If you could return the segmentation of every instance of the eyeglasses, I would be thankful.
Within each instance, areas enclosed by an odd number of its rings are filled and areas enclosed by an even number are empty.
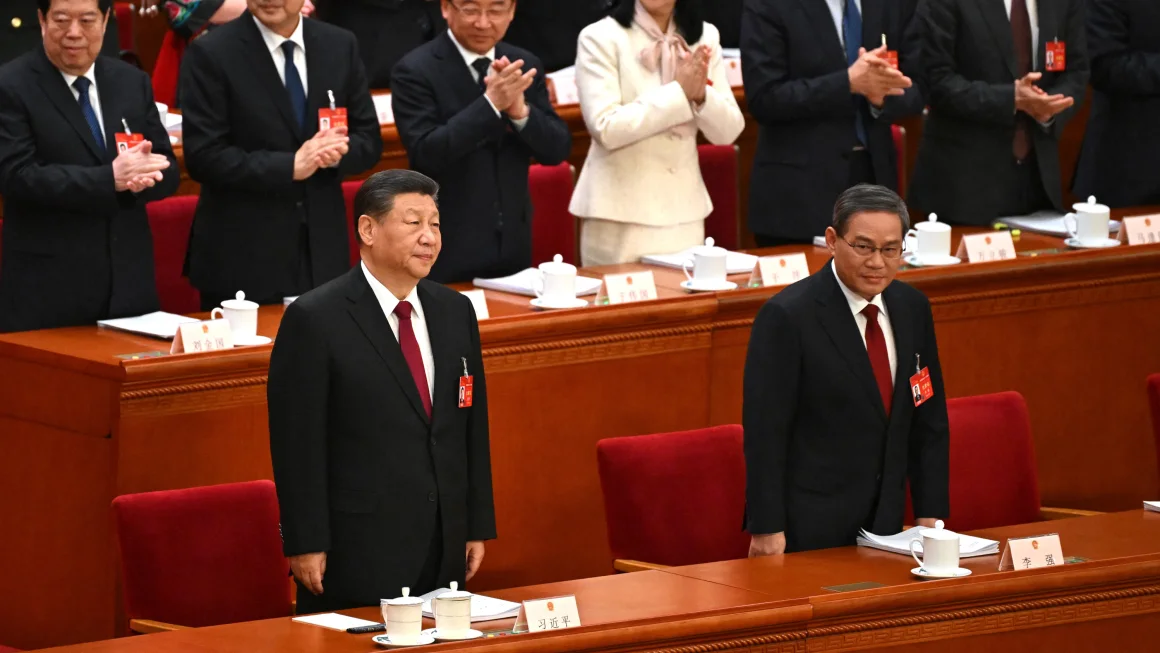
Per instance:
[[[496,22],[504,20],[510,14],[511,4],[506,4],[500,8],[491,8],[484,10],[477,5],[473,5],[465,7],[460,6],[454,2],[450,2],[451,6],[462,15],[466,19],[473,22],[478,20],[481,16],[486,15],[490,22]]]
[[[853,243],[840,239],[844,242],[853,250],[856,255],[862,258],[868,258],[876,252],[880,252],[883,258],[889,260],[896,260],[900,258],[904,250],[904,246],[900,245],[890,245],[883,247],[876,247],[863,243]]]

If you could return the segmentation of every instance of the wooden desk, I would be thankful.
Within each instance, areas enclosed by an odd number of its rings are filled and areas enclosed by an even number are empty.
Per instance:
[[[219,353],[125,360],[114,356],[168,348],[168,344],[94,327],[0,335],[0,524],[12,525],[0,539],[0,559],[20,562],[7,568],[8,594],[20,600],[0,609],[0,631],[11,644],[25,648],[111,637],[117,619],[115,553],[107,506],[119,494],[270,477],[265,387],[270,346]],[[692,295],[677,291],[681,272],[657,269],[661,301],[537,314],[523,297],[487,292],[493,318],[480,326],[489,385],[493,469],[499,540],[489,543],[487,561],[471,589],[479,591],[596,576],[611,571],[594,450],[598,439],[702,427],[740,421],[742,369],[750,327],[758,308],[776,288]],[[903,271],[901,277],[931,296],[949,397],[1018,389],[1028,400],[1037,444],[1041,492],[1046,504],[1099,509],[1129,509],[1158,490],[1143,382],[1147,374],[1160,370],[1160,347],[1126,351],[1117,337],[1160,332],[1160,245],[1109,250],[1050,253],[1005,262]],[[1023,253],[1059,247],[1057,239],[1025,235],[1017,245]],[[281,307],[262,309],[259,332],[275,336]],[[828,260],[822,250],[806,249],[813,270]],[[60,604],[84,606],[62,622]],[[642,269],[638,264],[594,271]]]
[[[521,653],[611,650],[692,651],[842,651],[904,646],[914,651],[1045,650],[1072,651],[1153,651],[1160,632],[1160,514],[1135,511],[1052,523],[1051,529],[1061,535],[1065,554],[1088,558],[1088,562],[1033,571],[997,572],[998,556],[970,559],[963,564],[974,572],[971,577],[946,581],[917,581],[907,571],[914,566],[909,557],[852,547],[751,560],[741,560],[503,590],[489,594],[512,601],[576,594],[584,627],[570,630],[443,645],[434,650],[501,650]],[[350,635],[280,619],[127,638],[59,649],[57,653],[161,653],[195,651],[230,653],[365,653],[379,650],[366,635]],[[1042,525],[1034,524],[975,533],[998,540],[1042,533]],[[824,588],[864,581],[880,583],[880,588],[838,593]],[[382,621],[377,608],[345,611],[359,618]],[[509,621],[486,624],[485,631],[512,625]]]

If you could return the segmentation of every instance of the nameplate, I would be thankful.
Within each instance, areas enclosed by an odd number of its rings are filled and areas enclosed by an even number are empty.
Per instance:
[[[559,106],[574,105],[579,104],[578,88],[575,76],[571,74],[561,74],[557,73],[550,76],[548,80],[549,88],[553,97],[553,103]]]
[[[743,87],[743,82],[741,60],[738,58],[726,58],[724,61],[727,79],[731,87]]]
[[[803,252],[778,256],[769,256],[760,258],[751,275],[748,287],[763,287],[785,286],[810,276],[807,258]]]
[[[468,297],[475,311],[478,322],[490,318],[489,312],[485,294],[483,290],[473,290],[461,291],[462,294]]]
[[[391,94],[378,94],[372,95],[372,98],[378,121],[380,125],[390,125],[396,123],[393,115],[392,98]]]
[[[1031,537],[1009,539],[1005,545],[999,568],[1000,571],[1034,569],[1064,565],[1066,561],[1062,553],[1061,542],[1058,534],[1050,534]]]
[[[1007,231],[994,231],[996,232],[963,236],[961,240],[956,256],[961,259],[965,259],[970,263],[975,263],[1014,259],[1016,255],[1011,233]]]
[[[574,595],[569,595],[543,599],[523,601],[512,632],[518,633],[533,633],[580,627],[581,623],[576,599]]]
[[[621,304],[653,300],[658,298],[654,277],[652,271],[642,271],[633,273],[610,275],[605,275],[600,293],[597,298],[596,304]]]
[[[171,348],[170,354],[187,353],[197,353],[229,349],[233,347],[232,333],[229,323],[224,319],[213,320],[180,324],[175,335]]]
[[[1123,218],[1119,238],[1124,243],[1130,245],[1153,244],[1160,243],[1160,214]]]

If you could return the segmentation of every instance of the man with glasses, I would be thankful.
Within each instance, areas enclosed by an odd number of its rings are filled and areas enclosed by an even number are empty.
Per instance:
[[[895,280],[910,220],[900,197],[885,187],[862,184],[845,191],[838,199],[825,237],[833,259],[818,272],[774,295],[761,309],[752,329],[744,376],[744,446],[748,473],[746,527],[751,536],[750,557],[852,545],[860,529],[891,535],[901,530],[908,481],[918,524],[929,526],[949,514],[949,435],[944,391],[930,303],[920,291]]]
[[[528,192],[528,168],[531,159],[550,166],[566,160],[571,148],[571,134],[550,103],[541,62],[532,53],[501,42],[517,8],[513,0],[442,0],[442,13],[449,31],[408,54],[392,72],[392,104],[397,127],[412,168],[435,179],[440,184],[443,251],[429,278],[444,283],[512,274],[530,266],[532,209]]]

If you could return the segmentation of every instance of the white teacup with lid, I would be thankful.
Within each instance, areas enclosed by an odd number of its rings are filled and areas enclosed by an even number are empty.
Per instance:
[[[911,540],[910,545],[911,555],[920,566],[920,570],[932,576],[953,576],[959,572],[959,556],[960,550],[958,533],[945,529],[943,520],[937,520],[934,528],[928,528],[921,531],[921,539],[917,538]],[[916,543],[922,546],[923,559],[919,560],[915,548]]]
[[[472,594],[466,591],[458,590],[458,582],[452,581],[449,586],[451,591],[438,595],[432,602],[432,610],[435,616],[436,628],[441,637],[451,639],[465,637],[471,632],[471,604]]]
[[[1110,228],[1110,207],[1097,203],[1095,196],[1090,196],[1086,202],[1075,203],[1072,207],[1074,212],[1066,215],[1064,220],[1067,231],[1072,239],[1082,246],[1097,246],[1105,244],[1109,240]]]
[[[577,269],[574,265],[564,262],[561,254],[555,254],[552,261],[544,262],[538,266],[538,276],[533,288],[537,296],[545,306],[570,306],[576,302],[576,285]]]
[[[259,304],[245,299],[245,293],[239,290],[236,294],[235,299],[223,301],[220,308],[214,308],[211,312],[211,319],[217,319],[219,315],[228,321],[236,344],[245,344],[256,339],[257,321]]]
[[[728,250],[715,246],[714,238],[708,237],[703,246],[698,246],[692,249],[692,259],[685,262],[683,269],[687,278],[691,283],[700,284],[719,284],[725,281],[727,276],[727,260]],[[690,264],[692,268],[692,274],[690,274]]]
[[[913,236],[916,240],[916,250],[914,254],[920,262],[933,263],[943,262],[951,256],[951,225],[939,222],[936,213],[931,213],[927,221],[914,223],[914,228],[907,232],[907,238]]]
[[[418,642],[422,633],[423,603],[422,598],[409,596],[410,588],[404,587],[402,591],[402,596],[394,599],[382,599],[380,604],[388,636],[391,642],[401,644],[412,644]]]

